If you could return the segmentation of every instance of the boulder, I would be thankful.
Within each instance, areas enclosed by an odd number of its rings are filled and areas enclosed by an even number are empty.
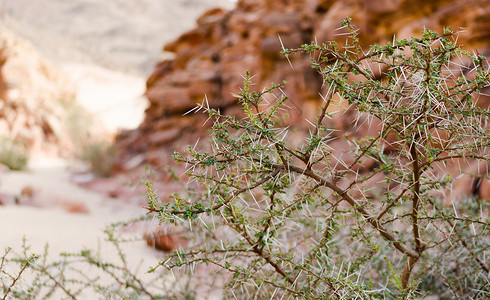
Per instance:
[[[186,244],[185,240],[184,240],[177,235],[167,230],[163,229],[158,229],[152,233],[144,236],[145,239],[148,246],[166,252],[168,252],[182,248],[184,248]]]

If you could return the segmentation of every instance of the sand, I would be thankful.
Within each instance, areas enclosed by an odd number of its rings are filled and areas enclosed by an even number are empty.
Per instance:
[[[106,198],[99,194],[82,188],[72,182],[67,162],[61,159],[37,158],[31,162],[29,170],[21,172],[13,171],[0,174],[0,192],[19,196],[23,188],[30,186],[37,192],[37,197],[32,205],[16,205],[12,203],[0,207],[0,229],[1,233],[0,250],[10,246],[15,250],[20,250],[24,236],[34,251],[41,252],[48,242],[52,257],[56,257],[59,252],[77,252],[83,249],[95,249],[104,243],[105,237],[103,230],[112,223],[136,218],[146,213],[139,205],[121,202],[116,199]],[[142,259],[148,258],[151,263],[157,262],[161,253],[146,246],[144,240],[129,244],[127,250],[133,254],[129,256],[136,264]],[[79,213],[69,212],[65,209],[65,204],[82,203],[87,207],[88,211]],[[128,237],[141,238],[146,229],[142,227],[127,232]]]

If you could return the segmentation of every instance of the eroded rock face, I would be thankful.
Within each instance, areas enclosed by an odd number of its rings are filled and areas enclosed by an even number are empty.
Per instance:
[[[46,61],[26,42],[21,40],[1,27],[0,35],[0,138],[6,138],[24,144],[30,152],[34,152],[42,150],[57,151],[61,149],[66,140],[66,134],[63,127],[62,116],[65,111],[63,106],[75,99],[75,88],[55,67]]]
[[[342,31],[336,31],[341,20],[349,16],[359,28],[361,44],[366,47],[373,43],[384,43],[392,40],[394,35],[399,39],[419,35],[424,27],[439,31],[448,26],[454,29],[462,27],[467,29],[460,37],[459,42],[469,49],[477,49],[482,55],[490,55],[490,2],[482,0],[422,1],[394,0],[293,0],[289,1],[241,0],[233,11],[217,9],[209,11],[199,19],[196,28],[181,36],[175,41],[166,45],[165,50],[175,53],[174,59],[159,62],[147,82],[146,94],[150,102],[145,119],[138,129],[122,133],[118,138],[119,160],[116,169],[128,169],[126,162],[137,155],[143,162],[156,166],[162,166],[169,162],[172,150],[182,150],[182,146],[192,144],[200,137],[207,135],[204,123],[207,116],[200,114],[182,115],[206,99],[210,106],[228,114],[236,114],[240,110],[234,95],[243,84],[242,75],[248,70],[255,76],[253,80],[259,88],[266,87],[273,83],[288,82],[285,91],[290,100],[290,123],[303,122],[304,118],[313,119],[320,101],[322,79],[310,66],[309,56],[297,56],[287,59],[279,54],[282,47],[293,48],[314,40],[321,42],[329,40],[343,41]],[[344,115],[342,119],[334,122],[340,130],[350,130],[350,120]],[[482,97],[479,101],[479,105],[488,107],[490,99]]]

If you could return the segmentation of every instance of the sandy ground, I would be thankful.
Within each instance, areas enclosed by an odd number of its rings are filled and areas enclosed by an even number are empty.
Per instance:
[[[26,187],[32,188],[35,192],[35,199],[23,205],[17,205],[12,202],[6,205],[0,206],[0,254],[8,247],[12,248],[11,256],[21,254],[24,238],[29,245],[32,252],[39,254],[43,253],[45,246],[49,244],[48,260],[55,261],[60,259],[59,253],[79,253],[83,250],[90,249],[94,254],[99,250],[101,260],[123,265],[116,254],[116,248],[108,241],[104,231],[111,223],[130,220],[142,216],[145,212],[139,205],[120,201],[120,199],[108,198],[82,188],[72,182],[72,175],[69,170],[69,164],[64,160],[39,157],[32,161],[28,171],[18,172],[13,171],[0,173],[0,193],[19,196]],[[145,272],[151,267],[156,266],[163,254],[159,251],[147,246],[146,242],[142,239],[143,235],[159,225],[155,219],[150,219],[143,223],[139,223],[121,231],[121,238],[135,240],[123,245],[129,268],[143,280],[152,281],[156,277]],[[86,207],[87,212],[70,212],[65,209],[68,205],[81,203]],[[87,265],[81,265],[77,268],[90,271],[90,276],[105,276],[99,271],[95,270]],[[78,299],[95,299],[101,297],[94,295],[90,290]],[[55,295],[54,299],[67,298],[60,293]],[[26,278],[30,278],[30,273],[26,273]],[[173,282],[169,276],[168,282]]]
[[[92,247],[96,245],[106,225],[110,223],[136,217],[142,213],[142,209],[136,206],[123,203],[118,203],[113,199],[105,199],[99,194],[83,189],[71,182],[67,164],[65,161],[58,159],[38,158],[32,162],[28,171],[20,172],[12,171],[0,174],[0,192],[20,196],[23,189],[30,186],[36,193],[32,202],[25,205],[14,205],[13,203],[0,207],[0,226],[2,233],[2,238],[0,242],[0,248],[19,246],[22,241],[22,236],[26,237],[35,249],[41,249],[47,241],[55,253],[66,250],[70,251],[87,247]],[[89,213],[71,213],[62,208],[64,203],[84,203]]]
[[[133,219],[144,214],[144,210],[136,204],[127,203],[110,198],[105,198],[99,194],[83,189],[72,182],[67,162],[59,159],[37,158],[32,161],[28,171],[20,172],[12,171],[0,174],[0,192],[18,196],[25,187],[29,186],[35,191],[36,195],[32,203],[24,205],[16,205],[12,203],[0,207],[0,229],[2,238],[0,240],[0,250],[10,246],[14,249],[20,249],[23,238],[26,238],[34,251],[42,251],[46,243],[50,244],[51,254],[55,256],[61,252],[79,251],[85,248],[96,249],[99,245],[104,243],[105,236],[103,231],[109,223]],[[130,244],[127,250],[134,255],[129,255],[137,262],[143,258],[148,258],[152,263],[156,262],[160,253],[146,246],[144,240]],[[66,204],[80,204],[84,204],[88,211],[79,213],[66,211]],[[140,227],[139,230],[130,231],[128,235],[140,238],[146,229]]]
[[[0,205],[0,254],[8,247],[13,249],[10,256],[21,254],[23,241],[26,240],[32,253],[42,254],[46,245],[49,245],[48,261],[60,261],[60,253],[76,253],[88,249],[103,261],[122,266],[115,247],[108,241],[104,231],[111,223],[135,219],[144,215],[145,211],[140,205],[119,199],[110,198],[82,188],[73,182],[74,177],[70,170],[72,166],[65,160],[42,157],[38,157],[32,160],[27,171],[0,171],[0,193],[19,196],[27,186],[35,191],[36,197],[34,201],[20,202],[27,204],[19,205],[11,202],[6,205]],[[184,289],[187,281],[161,268],[155,274],[146,272],[159,263],[165,254],[146,245],[143,235],[153,232],[161,226],[155,218],[150,217],[146,221],[136,223],[117,232],[122,239],[133,240],[122,245],[129,269],[148,285],[150,290],[157,294],[165,294],[166,289]],[[211,271],[200,265],[196,270],[192,280],[199,281],[196,299],[222,299],[222,290],[214,288],[210,291],[206,283],[214,278],[209,276]],[[99,283],[112,285],[106,274],[85,264],[74,264],[76,268],[92,277],[101,276]],[[87,212],[70,212],[66,210],[67,204],[81,204],[85,204]],[[78,299],[102,299],[100,295],[88,289]],[[52,299],[65,299],[66,295],[58,291]],[[68,271],[66,276],[78,278],[79,274]],[[23,276],[28,282],[32,275],[27,271]],[[146,195],[141,193],[141,200],[145,199]]]
[[[135,219],[145,214],[145,210],[141,206],[147,196],[139,191],[129,200],[113,198],[83,188],[75,183],[75,179],[80,182],[91,178],[90,173],[75,177],[73,170],[81,169],[72,161],[38,154],[30,159],[28,169],[21,172],[4,170],[0,164],[0,199],[5,205],[0,205],[0,254],[8,247],[12,248],[11,254],[20,254],[24,238],[34,253],[43,253],[45,246],[49,245],[49,260],[60,260],[59,253],[78,253],[85,249],[90,249],[94,252],[99,251],[103,260],[120,264],[113,245],[106,241],[107,235],[103,232],[111,223]],[[78,103],[94,116],[93,121],[97,128],[110,139],[118,130],[135,128],[142,122],[148,102],[143,95],[145,88],[145,80],[143,76],[134,75],[112,70],[89,63],[76,61],[56,61],[55,63],[76,86]],[[155,266],[163,256],[162,252],[147,246],[143,236],[154,231],[159,225],[156,220],[150,219],[145,222],[136,224],[122,232],[122,238],[136,241],[123,244],[129,267],[133,270],[138,270],[137,274],[143,279],[152,280],[156,277],[145,273],[149,268]],[[87,294],[79,299],[96,299],[95,295]],[[32,197],[22,196],[23,191],[31,191]],[[130,189],[125,181],[121,183],[125,190]],[[15,204],[15,197],[20,198],[20,205]],[[70,208],[79,212],[69,212]],[[116,184],[110,188],[118,188]]]

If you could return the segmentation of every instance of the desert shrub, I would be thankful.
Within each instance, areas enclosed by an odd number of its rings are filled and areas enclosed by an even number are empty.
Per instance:
[[[111,167],[114,162],[115,149],[113,145],[113,139],[107,131],[100,125],[99,121],[77,102],[76,99],[65,99],[59,102],[63,105],[64,112],[63,127],[65,128],[68,138],[73,146],[71,157],[78,161],[87,164],[91,171],[96,175],[102,177],[107,177],[111,175]]]
[[[28,156],[27,149],[24,143],[8,138],[4,137],[0,137],[0,163],[6,166],[12,170],[22,170],[26,168],[28,161]]]
[[[194,269],[196,265],[205,264],[220,278],[216,287],[226,281],[225,290],[230,297],[241,299],[299,298],[304,299],[388,299],[417,298],[432,294],[450,298],[484,298],[490,296],[487,258],[489,254],[488,223],[488,203],[469,198],[448,203],[447,194],[454,180],[445,165],[462,166],[474,161],[488,163],[489,134],[488,129],[489,110],[474,106],[479,90],[490,84],[489,68],[485,57],[467,53],[456,45],[456,34],[447,29],[442,35],[424,29],[422,36],[371,47],[366,54],[360,46],[355,29],[347,19],[341,26],[350,31],[344,46],[331,42],[323,44],[312,43],[297,49],[283,49],[285,56],[310,55],[313,67],[323,76],[324,95],[316,119],[305,121],[310,130],[301,142],[289,139],[288,132],[293,129],[284,124],[287,117],[287,98],[282,91],[283,84],[273,84],[270,88],[254,89],[251,74],[245,74],[245,84],[237,96],[243,108],[244,118],[229,116],[204,104],[194,110],[203,111],[214,121],[209,151],[199,151],[190,146],[186,155],[175,153],[175,159],[186,166],[190,189],[186,193],[172,195],[169,203],[162,204],[150,187],[148,210],[157,214],[161,222],[170,222],[186,228],[194,238],[188,250],[180,250],[162,260],[160,266],[175,272]],[[358,127],[378,126],[372,135],[358,136],[338,131],[332,124],[331,106],[335,99],[343,99],[350,105],[349,112]],[[341,150],[351,154],[339,157],[331,145],[338,139],[350,148]]]
[[[62,124],[67,135],[73,144],[77,145],[81,143],[84,143],[88,140],[92,139],[93,135],[96,130],[95,126],[94,117],[74,98],[65,98],[59,100],[60,105],[63,110],[63,115]]]
[[[78,152],[76,157],[89,165],[92,172],[96,175],[102,177],[108,177],[111,175],[112,169],[111,169],[114,162],[115,148],[113,144],[109,140],[99,139],[95,139],[83,144],[82,144]]]

